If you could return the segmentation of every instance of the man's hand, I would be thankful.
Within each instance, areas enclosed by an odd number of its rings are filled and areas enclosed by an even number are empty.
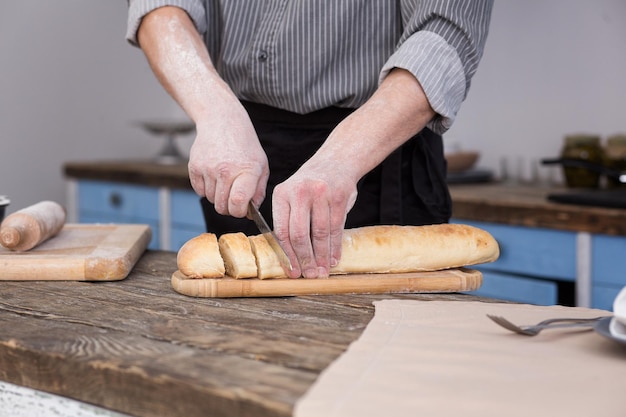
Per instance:
[[[289,277],[297,277],[301,274],[306,278],[315,278],[319,276],[328,276],[330,267],[335,266],[341,255],[342,234],[347,214],[354,204],[357,194],[356,183],[358,179],[350,178],[343,166],[345,162],[339,154],[336,158],[325,159],[319,158],[308,161],[291,177],[274,189],[273,206],[274,230],[291,260],[294,268]],[[299,262],[293,262],[296,257]]]
[[[193,189],[214,204],[218,213],[243,218],[247,212],[247,204],[252,199],[257,207],[264,200],[269,171],[268,162],[248,115],[236,96],[216,71],[200,36],[188,15],[180,8],[167,6],[156,9],[144,17],[138,32],[138,41],[159,81],[196,124],[197,135],[190,152],[189,173]]]
[[[379,164],[398,147],[425,127],[435,114],[429,103],[421,86],[412,74],[402,69],[394,69],[381,84],[375,94],[366,103],[338,125],[315,155],[308,161],[290,178],[275,188],[273,196],[273,216],[276,235],[289,256],[294,268],[290,276],[297,277],[301,273],[306,279],[329,275],[329,268],[340,260],[342,236],[347,214],[354,204],[357,192],[356,183],[368,172]]]
[[[191,184],[197,194],[204,196],[215,205],[215,209],[218,213],[241,218],[247,214],[247,204],[251,199],[257,207],[264,200],[269,171],[268,160],[259,142],[249,117],[239,102],[223,104],[217,111],[220,115],[213,123],[198,125],[196,138],[191,148],[189,163],[189,173]]]

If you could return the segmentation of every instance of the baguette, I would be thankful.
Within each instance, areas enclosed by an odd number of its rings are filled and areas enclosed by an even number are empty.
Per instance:
[[[339,263],[329,271],[330,275],[369,273],[397,273],[435,271],[492,262],[499,258],[499,247],[497,242],[488,232],[472,226],[459,224],[440,224],[420,226],[397,226],[393,225],[371,226],[344,230],[342,245],[342,254]],[[263,278],[281,278],[285,276],[278,259],[261,235],[251,238],[263,249],[256,252],[259,273],[263,272]]]
[[[344,230],[342,244],[342,255],[338,264],[330,270],[330,275],[369,273],[394,273],[434,271],[492,262],[499,258],[499,247],[497,241],[488,232],[472,226],[460,224],[440,224],[421,226],[371,226]],[[228,275],[234,277],[287,278],[277,256],[262,235],[248,236],[252,257],[244,242],[245,235],[240,233],[229,237],[221,236],[219,248],[215,235],[204,234],[190,240],[180,250],[178,256],[179,270],[186,276],[196,278],[216,278],[224,276],[224,257]],[[254,258],[256,270],[253,275],[252,259]],[[232,240],[227,246],[222,239]]]

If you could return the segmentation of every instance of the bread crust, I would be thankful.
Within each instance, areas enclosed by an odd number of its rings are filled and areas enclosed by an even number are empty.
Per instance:
[[[441,270],[496,261],[499,256],[499,247],[497,242],[488,232],[472,226],[460,224],[439,224],[420,226],[401,226],[389,225],[364,227],[344,230],[342,245],[342,256],[337,266],[331,268],[330,274],[363,273],[397,273]]]
[[[223,260],[219,250],[218,241],[216,235],[212,233],[204,233],[187,241],[179,250],[177,256],[177,265],[179,270],[186,276],[190,278],[220,278],[224,276],[225,272],[225,268]]]
[[[218,240],[219,250],[224,262],[225,270],[226,275],[233,278],[252,278],[257,276],[257,266],[255,257],[249,239],[244,233],[239,232],[237,233],[229,233],[221,235]]]

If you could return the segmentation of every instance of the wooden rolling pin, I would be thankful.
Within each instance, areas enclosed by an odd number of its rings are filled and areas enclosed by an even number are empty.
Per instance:
[[[9,249],[15,251],[27,251],[33,248],[54,236],[61,230],[65,223],[66,217],[66,212],[64,208],[56,202],[50,201],[43,201],[15,212],[5,218],[0,227],[0,244]]]

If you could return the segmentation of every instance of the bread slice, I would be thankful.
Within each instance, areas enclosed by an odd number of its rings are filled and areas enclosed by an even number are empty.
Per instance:
[[[252,278],[257,276],[257,267],[256,262],[249,239],[244,233],[229,233],[221,235],[218,240],[219,250],[224,262],[226,275],[233,278]]]
[[[177,265],[179,270],[186,276],[190,278],[220,278],[224,276],[225,272],[224,262],[220,254],[217,237],[212,233],[204,233],[187,241],[179,250],[177,256]]]
[[[278,257],[264,237],[263,235],[248,236],[256,261],[257,271],[257,277],[261,279],[272,278],[285,278],[287,277],[281,265]]]

